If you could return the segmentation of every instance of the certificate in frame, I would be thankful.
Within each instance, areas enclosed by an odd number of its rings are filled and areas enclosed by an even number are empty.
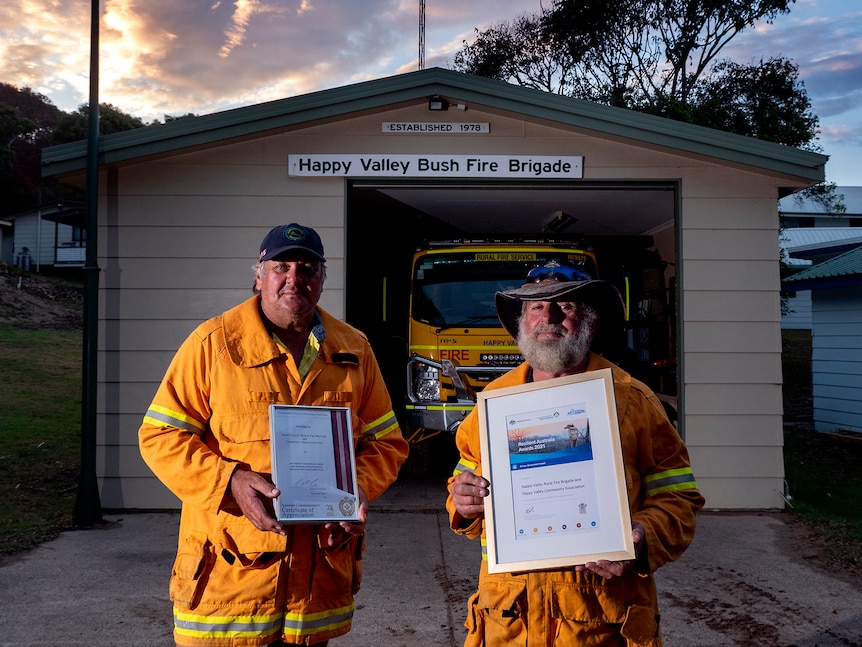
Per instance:
[[[613,561],[635,559],[635,555],[611,369],[600,370],[479,393],[477,403],[483,476],[490,481],[490,494],[485,500],[485,527],[489,573],[568,567],[602,559]]]
[[[282,523],[293,524],[358,521],[359,504],[350,408],[317,406],[271,404],[269,408],[273,482],[281,493],[274,501],[276,518]]]

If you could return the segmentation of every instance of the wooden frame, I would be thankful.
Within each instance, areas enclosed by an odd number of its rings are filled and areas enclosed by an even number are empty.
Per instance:
[[[635,558],[611,368],[479,393],[478,399],[482,473],[491,483],[489,496],[485,499],[485,526],[489,572],[496,573],[572,566],[602,559],[618,562]]]

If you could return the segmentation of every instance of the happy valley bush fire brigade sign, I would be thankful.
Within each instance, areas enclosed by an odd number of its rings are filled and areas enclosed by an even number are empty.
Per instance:
[[[517,156],[495,155],[432,155],[334,154],[306,155],[288,155],[288,172],[290,176],[344,177],[394,177],[415,178],[420,177],[443,178],[494,178],[575,179],[583,177],[583,156]]]

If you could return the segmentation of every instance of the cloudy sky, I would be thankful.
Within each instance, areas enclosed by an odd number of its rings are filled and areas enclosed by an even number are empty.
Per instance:
[[[147,121],[187,113],[203,114],[417,70],[419,0],[102,0],[100,99]],[[792,59],[797,65],[821,125],[820,145],[830,158],[826,179],[839,185],[862,185],[862,48],[862,3],[858,0],[797,0],[789,14],[738,37],[725,53],[741,64],[778,54]],[[68,112],[89,100],[90,0],[1,0],[0,5],[0,81],[42,93]],[[491,2],[468,2],[464,0],[426,0],[425,67],[451,67],[453,53],[481,27],[539,9],[541,0],[495,0]]]

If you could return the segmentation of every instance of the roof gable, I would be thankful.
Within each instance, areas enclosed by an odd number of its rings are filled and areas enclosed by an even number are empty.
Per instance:
[[[432,95],[439,95],[455,103],[474,104],[629,139],[635,142],[666,147],[685,153],[700,155],[819,182],[824,180],[827,156],[686,123],[513,85],[508,83],[439,68],[432,68],[235,109],[104,136],[99,139],[99,164],[114,164],[257,135],[281,129],[351,116],[366,111],[380,111],[389,107],[425,101]],[[86,168],[86,140],[43,149],[42,153],[43,175],[50,176],[81,172]]]

